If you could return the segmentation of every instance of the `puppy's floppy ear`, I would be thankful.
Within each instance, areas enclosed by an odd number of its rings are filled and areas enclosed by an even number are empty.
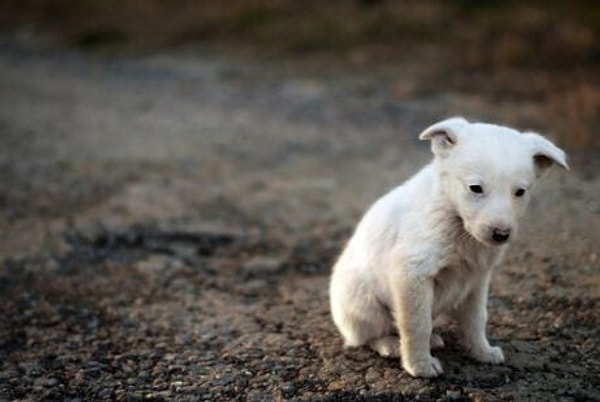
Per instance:
[[[432,140],[431,149],[435,155],[442,156],[457,143],[459,133],[469,124],[468,121],[461,117],[453,117],[434,124],[423,131],[418,138],[421,140]]]
[[[542,136],[536,133],[528,132],[523,134],[532,145],[534,162],[539,175],[549,168],[553,163],[558,165],[566,170],[570,170],[566,160],[566,155],[564,151]]]

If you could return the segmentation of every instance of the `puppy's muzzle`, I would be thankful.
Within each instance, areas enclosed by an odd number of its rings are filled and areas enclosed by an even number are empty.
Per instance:
[[[506,229],[494,228],[492,231],[492,236],[491,236],[494,242],[499,243],[499,244],[507,242],[510,237],[510,233],[511,231],[510,229]]]

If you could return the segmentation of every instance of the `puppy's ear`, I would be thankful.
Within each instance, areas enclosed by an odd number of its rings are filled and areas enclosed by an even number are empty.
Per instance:
[[[457,142],[459,133],[469,124],[468,121],[460,117],[453,117],[434,124],[423,131],[418,138],[421,140],[432,140],[431,148],[433,153],[438,156],[444,156]]]
[[[528,132],[523,134],[532,145],[534,162],[534,163],[539,176],[541,174],[554,164],[558,165],[566,170],[570,170],[566,160],[566,155],[564,151],[542,136],[536,133]]]

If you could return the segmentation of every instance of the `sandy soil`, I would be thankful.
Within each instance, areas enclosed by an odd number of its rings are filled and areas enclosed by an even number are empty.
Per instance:
[[[489,337],[505,349],[506,365],[491,367],[470,361],[454,343],[453,327],[444,329],[450,345],[438,352],[447,374],[436,380],[411,379],[396,360],[381,359],[367,349],[343,350],[328,311],[327,285],[331,264],[365,208],[382,193],[411,175],[431,157],[427,146],[415,140],[420,130],[432,122],[454,114],[551,132],[536,101],[495,102],[485,98],[432,87],[431,78],[440,76],[427,61],[376,66],[351,66],[324,60],[271,61],[195,49],[135,58],[114,58],[39,50],[5,41],[0,50],[0,400],[151,400],[336,400],[571,401],[600,400],[600,254],[600,185],[595,154],[575,165],[572,173],[554,172],[537,191],[522,232],[496,276],[490,301]]]

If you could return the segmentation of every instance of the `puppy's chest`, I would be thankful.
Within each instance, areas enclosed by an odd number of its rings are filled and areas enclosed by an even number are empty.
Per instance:
[[[483,285],[483,281],[488,270],[492,268],[493,262],[492,255],[475,253],[466,255],[462,253],[456,252],[449,259],[444,267],[440,269],[434,278],[434,313],[436,314],[457,309],[464,300],[478,287]]]

